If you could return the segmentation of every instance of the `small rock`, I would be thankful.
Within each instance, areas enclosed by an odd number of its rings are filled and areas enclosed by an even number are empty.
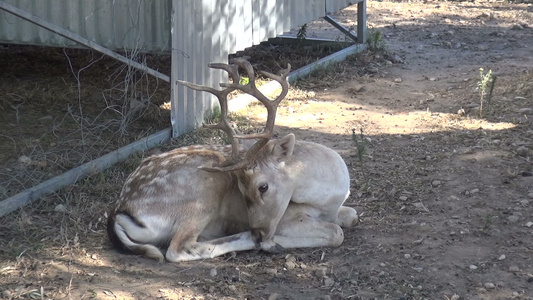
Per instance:
[[[469,191],[471,193],[469,194],[474,194],[479,192],[480,190],[477,188],[475,188]]]
[[[406,196],[401,196],[400,195],[399,200],[404,201],[405,201],[409,198]]]
[[[31,163],[31,159],[27,156],[23,155],[19,157],[18,160],[20,163],[29,164]]]
[[[217,274],[217,270],[216,268],[212,268],[211,270],[210,268],[210,275],[211,277],[215,277]]]
[[[500,261],[505,260],[506,259],[506,255],[502,255],[497,259]]]
[[[533,199],[533,192],[529,193],[528,192],[528,197],[532,199]]]
[[[210,292],[208,293],[213,293],[215,291],[215,287],[213,286],[209,286],[208,291]]]
[[[521,200],[520,199],[520,204],[523,206],[528,206],[529,204],[529,200],[525,199]]]
[[[55,206],[54,211],[57,212],[63,213],[67,211],[66,207],[62,204],[57,204],[59,205]]]
[[[527,222],[526,224],[526,228],[527,227],[529,228],[533,226],[533,222]]]
[[[469,268],[471,270],[476,270],[479,268],[475,265],[470,265]]]
[[[280,294],[276,293],[273,293],[269,295],[268,300],[276,300],[280,298]]]
[[[228,289],[233,292],[236,291],[236,286],[234,285],[230,285],[229,284]]]
[[[517,155],[521,156],[522,157],[527,157],[528,155],[528,148],[523,146],[519,147],[516,150]],[[20,157],[19,160],[20,162]]]
[[[413,203],[413,206],[419,210],[420,211],[428,211],[427,207],[422,203],[420,202],[416,202],[418,203]]]
[[[409,254],[404,254],[404,258],[409,259],[411,258],[411,255]]]
[[[507,216],[507,220],[511,223],[514,223],[518,221],[519,221],[520,217],[517,215],[512,215],[508,217]]]
[[[289,270],[291,270],[295,268],[296,267],[296,263],[293,261],[286,261],[285,263],[285,267]]]
[[[398,55],[394,55],[391,59],[393,63],[403,63],[403,59]]]
[[[456,294],[454,294],[448,299],[453,300],[459,300],[460,298],[460,296]]]
[[[511,29],[514,30],[521,30],[525,28],[521,25],[519,24],[515,24],[513,25],[512,25]]]
[[[495,285],[493,283],[489,282],[488,282],[484,284],[484,287],[488,290],[494,289],[495,287]]]
[[[396,83],[401,83],[402,82],[402,78],[395,78],[394,81]]]
[[[307,265],[303,263],[300,263],[300,268],[303,269],[307,269]]]
[[[321,267],[319,268],[315,271],[315,275],[318,277],[323,277],[327,275],[327,268],[325,267]]]
[[[433,187],[438,187],[441,183],[441,181],[437,180],[436,180],[431,183]]]
[[[290,254],[289,254],[285,256],[285,260],[288,261],[296,262],[294,261],[296,261],[296,257],[294,255]]]
[[[489,50],[489,46],[485,44],[480,44],[482,45],[479,45],[475,48],[479,51],[485,51]]]
[[[266,274],[275,275],[277,274],[277,269],[273,268],[265,268],[264,270]]]
[[[333,286],[334,284],[334,280],[332,278],[326,277],[324,279],[324,285],[327,286]]]
[[[515,265],[511,266],[510,266],[508,270],[509,270],[509,272],[515,273],[520,271],[519,267]]]
[[[352,92],[358,93],[366,91],[365,90],[365,86],[363,85],[357,85],[353,87],[349,90]]]
[[[428,80],[431,81],[435,81],[438,80],[434,77],[429,77]]]
[[[12,299],[12,292],[10,290],[6,290],[2,292],[2,298],[8,299]]]

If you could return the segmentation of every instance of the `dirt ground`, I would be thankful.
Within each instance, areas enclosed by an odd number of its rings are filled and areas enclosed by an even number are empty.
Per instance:
[[[369,27],[380,31],[388,53],[367,53],[350,58],[322,76],[300,81],[279,110],[277,134],[295,133],[297,138],[319,142],[339,151],[352,171],[352,194],[346,204],[357,209],[361,216],[359,226],[345,230],[345,242],[337,248],[287,250],[284,254],[274,255],[251,251],[199,262],[169,264],[117,253],[110,247],[105,234],[105,211],[114,201],[125,178],[139,163],[139,156],[0,219],[0,299],[394,299],[533,299],[533,29],[533,5],[524,3],[486,2],[385,2],[369,1],[368,6]],[[486,95],[481,113],[480,68],[497,76],[491,100]],[[349,27],[356,21],[356,9],[353,5],[335,16]],[[308,37],[335,34],[319,22],[309,27]],[[258,106],[253,106],[243,113],[252,121],[261,121],[266,113]],[[197,141],[203,130],[164,148]],[[360,158],[357,145],[366,151]]]

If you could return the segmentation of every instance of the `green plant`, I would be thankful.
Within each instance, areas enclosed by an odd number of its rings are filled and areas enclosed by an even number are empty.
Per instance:
[[[240,81],[239,79],[239,84],[242,85],[247,85],[249,83],[250,79],[247,77],[241,76]]]
[[[207,124],[217,123],[220,119],[221,115],[221,111],[220,108],[221,107],[215,106],[209,115],[206,116],[204,122]]]
[[[307,33],[307,24],[305,24],[301,26],[297,33],[296,37],[299,42],[300,42],[306,39]]]
[[[367,144],[366,140],[364,136],[363,130],[361,127],[360,132],[360,134],[357,134],[355,129],[352,129],[352,138],[356,146],[357,154],[358,159],[362,174],[365,182],[367,182],[367,177],[364,165],[364,158],[366,154]]]
[[[480,95],[480,105],[479,114],[481,118],[483,115],[484,109],[484,105],[486,101],[487,109],[490,105],[497,76],[492,74],[492,70],[490,70],[485,74],[483,68],[480,68],[480,79],[478,82],[478,88]],[[488,91],[486,90],[488,86]]]
[[[492,217],[489,213],[484,219],[484,226],[485,228],[489,228],[492,223]]]
[[[366,40],[369,50],[373,51],[374,52],[384,51],[386,47],[381,31],[377,29],[371,28],[368,31],[367,36],[367,40]]]

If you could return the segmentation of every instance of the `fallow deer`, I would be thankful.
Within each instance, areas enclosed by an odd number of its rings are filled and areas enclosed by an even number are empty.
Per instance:
[[[271,101],[256,88],[254,70],[246,59],[234,59],[228,64],[210,64],[208,67],[225,70],[232,77],[232,83],[221,83],[222,91],[186,82],[179,82],[190,88],[211,93],[218,98],[221,108],[221,122],[208,127],[224,130],[231,140],[231,149],[227,146],[195,146],[181,148],[145,159],[126,181],[116,205],[110,213],[108,221],[108,235],[113,244],[120,249],[163,261],[177,262],[211,258],[231,252],[258,249],[279,254],[284,248],[339,246],[344,238],[342,227],[351,227],[357,223],[358,217],[356,210],[343,205],[349,195],[350,181],[348,169],[342,158],[335,151],[319,144],[303,141],[296,141],[293,133],[277,140],[271,140],[278,105],[288,92],[287,76],[290,71],[290,65],[278,75],[262,72],[267,77],[279,82],[282,87],[281,94]],[[267,108],[268,114],[266,125],[262,133],[238,136],[227,120],[227,94],[237,89],[254,96]],[[239,144],[239,139],[257,139],[242,158],[243,146]],[[245,86],[240,84],[239,66],[245,70],[250,80]]]

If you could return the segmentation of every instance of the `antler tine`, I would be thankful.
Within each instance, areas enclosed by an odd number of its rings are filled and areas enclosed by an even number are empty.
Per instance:
[[[216,124],[204,124],[205,127],[211,129],[218,129],[224,131],[227,135],[231,142],[232,148],[232,157],[237,157],[239,152],[238,138],[236,137],[236,133],[230,124],[227,117],[228,113],[227,95],[236,89],[235,87],[228,87],[222,90],[218,90],[210,87],[195,84],[184,81],[178,80],[178,83],[198,91],[203,91],[208,92],[217,97],[221,110],[221,120]],[[234,82],[239,80],[240,78],[237,65],[231,65],[220,63],[210,63],[208,66],[215,69],[221,69],[227,72],[232,78]]]

